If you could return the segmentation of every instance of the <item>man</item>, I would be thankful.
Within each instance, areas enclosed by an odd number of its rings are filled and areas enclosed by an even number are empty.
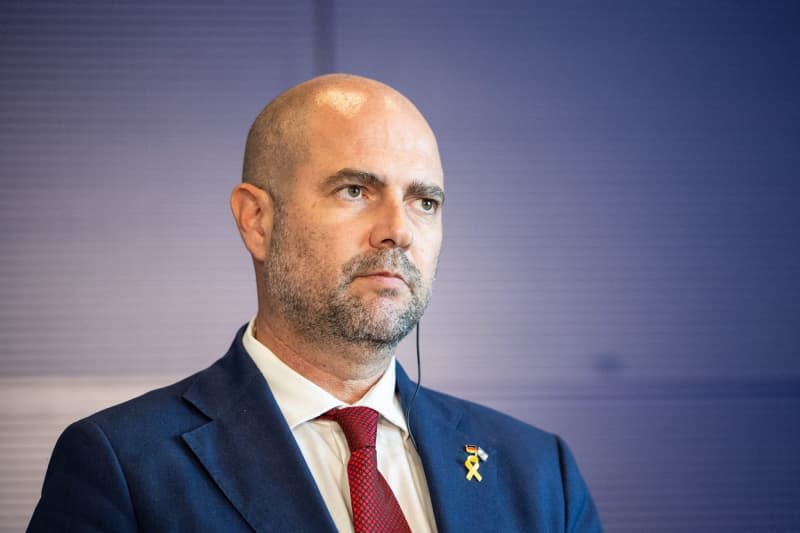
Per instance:
[[[273,100],[255,120],[246,142],[243,181],[232,190],[231,208],[243,241],[254,260],[259,307],[255,318],[238,332],[228,353],[209,368],[178,383],[101,412],[68,427],[57,443],[29,531],[381,531],[600,531],[600,525],[590,495],[566,446],[556,437],[491,410],[422,388],[419,392],[392,357],[396,346],[416,324],[428,304],[442,238],[443,174],[435,137],[421,113],[400,93],[376,81],[348,75],[328,75],[300,84]]]

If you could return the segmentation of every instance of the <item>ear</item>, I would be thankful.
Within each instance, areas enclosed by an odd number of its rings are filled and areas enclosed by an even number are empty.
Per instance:
[[[233,189],[230,200],[231,209],[243,242],[255,261],[263,262],[267,257],[273,224],[274,211],[272,199],[266,191],[248,183],[239,183]]]

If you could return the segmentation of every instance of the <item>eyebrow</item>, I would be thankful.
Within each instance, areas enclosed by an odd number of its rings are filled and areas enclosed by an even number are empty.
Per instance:
[[[386,183],[384,179],[372,173],[355,169],[345,168],[340,170],[336,173],[326,178],[321,184],[321,189],[328,189],[344,182],[354,183],[375,188],[381,188],[385,187]],[[439,202],[440,205],[444,203],[445,197],[444,191],[440,186],[433,184],[425,183],[418,180],[413,180],[406,189],[406,194],[410,196],[417,196],[427,198],[431,198]]]

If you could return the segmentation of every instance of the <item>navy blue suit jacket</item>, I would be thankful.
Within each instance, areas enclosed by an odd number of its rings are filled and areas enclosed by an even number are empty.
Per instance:
[[[177,383],[100,412],[69,426],[58,440],[47,471],[40,501],[29,524],[29,532],[83,531],[88,532],[175,531],[208,532],[332,532],[336,530],[308,468],[266,382],[241,343],[241,329],[227,354],[207,369]],[[423,388],[415,400],[410,424],[425,472],[439,532],[539,532],[593,532],[601,530],[595,506],[567,447],[559,438],[490,409]],[[466,479],[464,445],[479,444],[490,456],[480,467],[481,481]],[[406,407],[415,386],[398,366],[397,388],[402,404]]]

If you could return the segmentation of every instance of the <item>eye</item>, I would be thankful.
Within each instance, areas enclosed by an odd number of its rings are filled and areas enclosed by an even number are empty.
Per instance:
[[[431,213],[435,212],[439,204],[436,200],[431,199],[427,198],[423,198],[419,200],[419,204],[421,208],[424,212]]]
[[[346,187],[345,186],[344,191],[347,197],[351,199],[357,199],[363,197],[363,188],[358,185],[350,185]]]

